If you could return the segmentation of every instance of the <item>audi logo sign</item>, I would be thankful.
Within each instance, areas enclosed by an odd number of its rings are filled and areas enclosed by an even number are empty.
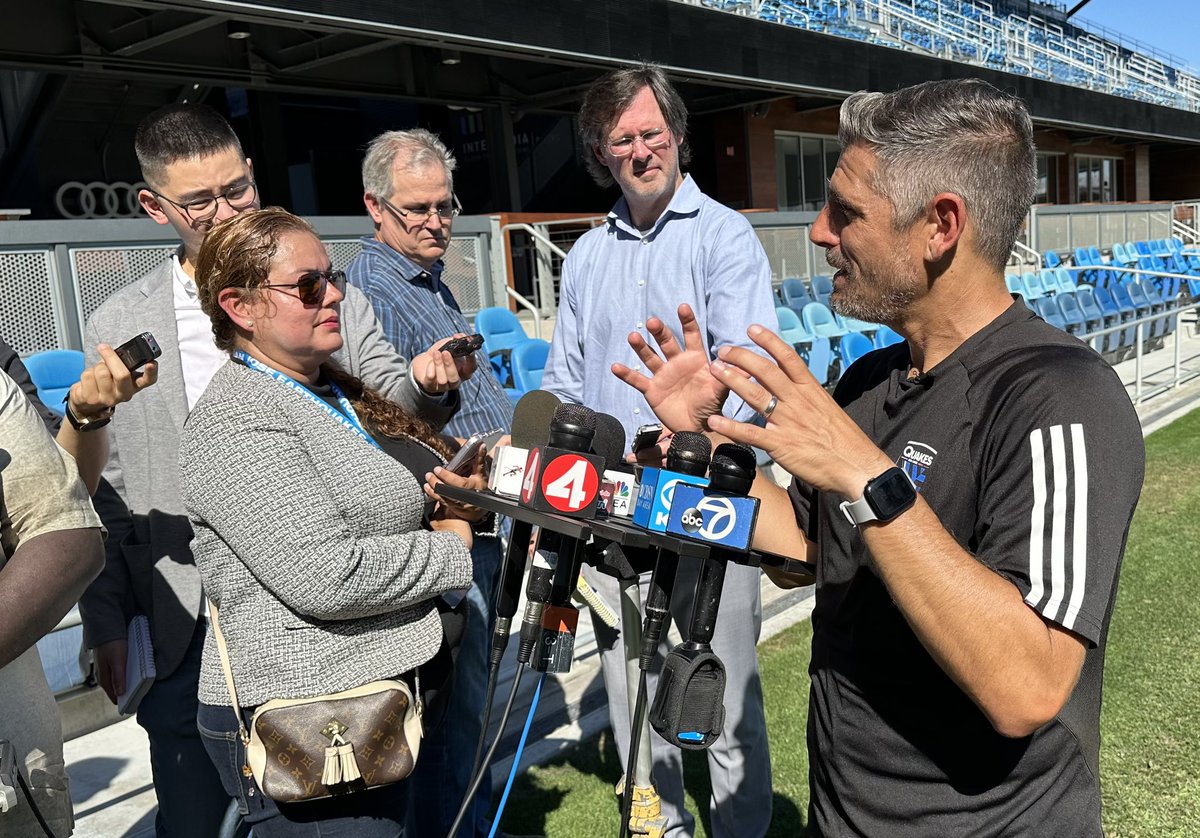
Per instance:
[[[78,181],[69,181],[62,184],[56,192],[54,200],[55,206],[61,217],[75,219],[100,218],[132,218],[142,215],[138,199],[138,190],[150,188],[143,182],[131,183],[122,181],[107,183],[99,181],[84,182]]]

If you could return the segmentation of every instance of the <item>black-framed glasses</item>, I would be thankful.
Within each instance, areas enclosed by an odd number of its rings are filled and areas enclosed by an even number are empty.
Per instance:
[[[420,208],[403,209],[395,206],[387,199],[381,197],[377,199],[399,219],[408,223],[427,223],[435,214],[444,222],[449,222],[461,213],[461,206],[456,195],[452,195],[451,201],[428,207]]]
[[[632,154],[637,141],[641,141],[647,150],[656,150],[669,144],[671,137],[670,132],[663,128],[648,131],[636,136],[625,136],[607,141],[607,146],[611,154],[618,157],[624,157]]]
[[[250,208],[257,198],[256,184],[253,180],[231,186],[219,194],[201,197],[184,203],[175,201],[156,191],[150,190],[152,194],[177,208],[193,223],[204,223],[212,220],[217,213],[220,200],[225,200],[231,209],[241,211]]]
[[[305,305],[318,305],[323,302],[327,285],[332,284],[340,292],[344,294],[346,286],[346,275],[344,271],[338,270],[314,270],[303,273],[296,283],[276,284],[267,284],[261,287],[276,289],[287,289],[296,288],[299,300]]]

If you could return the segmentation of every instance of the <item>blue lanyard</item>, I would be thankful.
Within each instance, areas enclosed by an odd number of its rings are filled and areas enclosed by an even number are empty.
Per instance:
[[[329,384],[342,409],[340,413],[306,387],[285,374],[266,365],[241,350],[234,350],[231,354],[232,358],[252,369],[270,376],[308,398],[329,415],[345,427],[353,431],[374,447],[380,448],[379,444],[365,431],[350,402],[339,387],[330,380]]]

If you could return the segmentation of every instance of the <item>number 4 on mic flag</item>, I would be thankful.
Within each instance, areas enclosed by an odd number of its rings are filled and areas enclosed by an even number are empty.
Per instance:
[[[522,505],[535,509],[569,516],[590,518],[595,516],[600,487],[600,471],[603,465],[602,459],[594,455],[574,452],[547,446],[530,452],[521,499]]]

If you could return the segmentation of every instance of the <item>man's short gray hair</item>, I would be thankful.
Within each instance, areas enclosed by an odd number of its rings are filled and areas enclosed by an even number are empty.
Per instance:
[[[858,91],[843,102],[840,115],[839,140],[843,151],[854,145],[865,145],[879,160],[872,186],[892,203],[896,230],[908,229],[924,213],[933,197],[942,191],[959,195],[966,205],[981,258],[1003,269],[1036,193],[1036,156],[1031,117],[1023,101],[977,78],[927,82],[888,93]]]
[[[597,184],[603,187],[612,186],[615,182],[608,168],[595,158],[595,150],[601,150],[613,125],[645,87],[651,90],[663,115],[667,128],[678,141],[678,158],[680,167],[686,167],[692,155],[686,136],[688,112],[684,102],[660,65],[645,63],[612,72],[593,82],[585,94],[578,119],[578,128],[583,150],[585,166]]]
[[[435,134],[424,129],[415,129],[387,131],[374,138],[367,147],[367,152],[362,165],[362,172],[364,191],[377,198],[391,199],[393,191],[393,169],[399,159],[401,169],[408,171],[419,171],[432,164],[438,164],[443,167],[449,188],[453,193],[453,173],[456,167],[456,160],[450,151]]]

